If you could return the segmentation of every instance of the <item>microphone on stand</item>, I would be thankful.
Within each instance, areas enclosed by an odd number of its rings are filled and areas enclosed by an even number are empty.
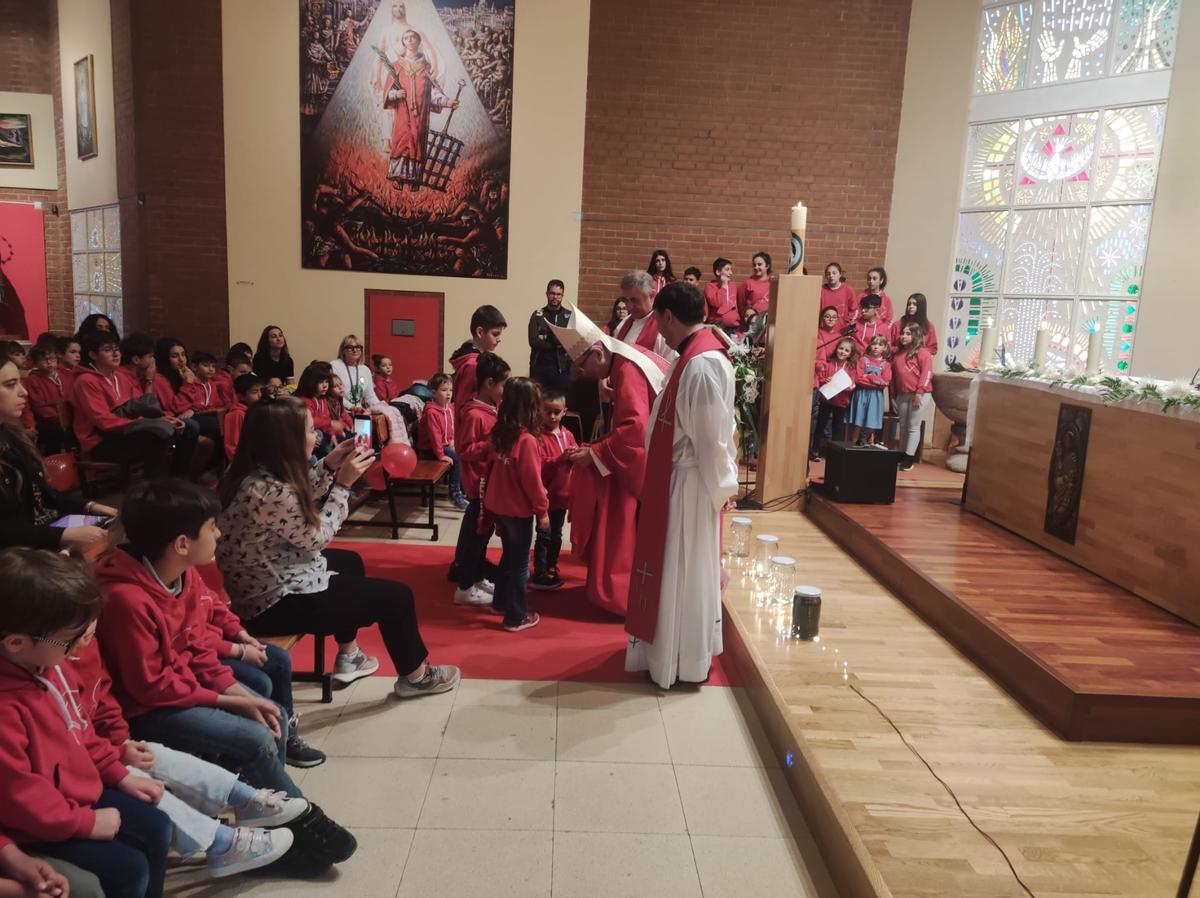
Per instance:
[[[1193,376],[1189,382],[1193,386],[1197,386],[1197,377],[1200,376],[1200,367],[1198,367]]]

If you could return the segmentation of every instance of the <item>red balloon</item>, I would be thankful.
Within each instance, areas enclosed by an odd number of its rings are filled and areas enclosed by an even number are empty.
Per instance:
[[[411,446],[401,443],[391,443],[382,450],[381,457],[382,464],[390,477],[395,478],[404,478],[410,476],[417,464],[417,457]]]
[[[385,472],[381,461],[376,461],[364,474],[364,479],[370,489],[377,491],[383,492],[387,489]]]
[[[48,456],[44,458],[44,465],[47,484],[53,489],[60,492],[70,492],[79,489],[80,485],[75,458],[71,453],[61,453]]]

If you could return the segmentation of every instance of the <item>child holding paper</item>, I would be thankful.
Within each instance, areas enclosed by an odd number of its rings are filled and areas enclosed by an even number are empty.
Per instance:
[[[857,374],[858,349],[853,338],[845,337],[838,344],[831,357],[817,362],[816,371],[820,396],[816,433],[819,441],[825,441],[823,436],[826,424],[832,421],[834,438],[838,436],[845,422],[846,411],[849,405]]]

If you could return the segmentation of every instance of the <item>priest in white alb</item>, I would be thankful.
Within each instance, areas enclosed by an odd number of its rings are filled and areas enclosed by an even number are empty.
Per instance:
[[[738,487],[734,434],[734,374],[726,352],[728,338],[704,325],[705,305],[702,295],[692,286],[675,282],[655,296],[653,307],[660,333],[678,354],[667,373],[667,383],[655,400],[646,432],[648,452],[626,616],[628,671],[645,671],[663,689],[680,682],[700,683],[708,679],[713,657],[722,651],[721,568],[721,512]]]

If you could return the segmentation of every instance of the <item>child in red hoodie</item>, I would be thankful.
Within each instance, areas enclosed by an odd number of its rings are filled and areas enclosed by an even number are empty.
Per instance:
[[[202,435],[216,441],[221,438],[221,421],[227,410],[225,392],[215,379],[217,364],[216,358],[209,353],[200,351],[192,356],[192,365],[195,376],[193,380],[183,383],[178,391],[179,398],[194,414]]]
[[[219,533],[214,519],[221,508],[215,494],[188,482],[168,479],[134,485],[122,505],[121,517],[129,542],[100,562],[96,572],[106,604],[99,628],[101,649],[114,681],[114,691],[136,738],[162,743],[178,750],[198,754],[217,751],[241,766],[242,777],[254,787],[267,787],[298,798],[302,795],[283,767],[288,722],[276,704],[242,687],[228,668],[220,662],[210,642],[201,599],[208,589],[193,567],[212,562]]]
[[[305,401],[313,420],[313,426],[318,435],[318,441],[313,454],[319,460],[329,453],[335,444],[335,434],[328,396],[331,379],[328,366],[320,363],[314,363],[307,366],[302,372],[295,391],[295,396]]]
[[[816,435],[819,443],[823,442],[826,425],[832,423],[832,434],[835,439],[840,436],[857,378],[858,351],[856,342],[851,337],[843,337],[829,359],[816,361],[816,379],[819,388],[829,384],[839,372],[844,372],[849,380],[849,386],[830,397],[820,394]],[[820,446],[814,452],[814,456],[820,456]]]
[[[534,627],[540,622],[540,615],[528,610],[526,590],[529,576],[529,558],[535,520],[539,534],[549,531],[549,499],[542,480],[539,441],[542,414],[540,388],[529,378],[516,377],[506,381],[495,427],[489,437],[492,454],[483,495],[484,506],[494,521],[502,543],[503,551],[492,610],[504,614],[503,627],[507,632],[517,632]]]
[[[549,388],[542,391],[542,426],[539,441],[542,477],[549,499],[549,530],[537,532],[534,551],[534,573],[529,585],[538,590],[553,590],[563,586],[558,570],[558,560],[561,549],[563,528],[569,501],[570,458],[564,457],[565,452],[578,446],[573,434],[560,424],[566,409],[566,395],[561,389]]]
[[[480,482],[490,459],[489,437],[497,419],[497,408],[511,372],[509,365],[497,355],[489,352],[480,354],[477,364],[472,364],[473,374],[478,374],[478,395],[459,407],[458,415],[462,426],[457,428],[463,490],[469,501],[462,522],[456,548],[454,567],[457,586],[453,603],[461,605],[488,605],[492,603],[495,587],[482,578],[488,537],[479,533],[480,503]]]
[[[380,354],[373,354],[372,361],[374,369],[373,382],[375,393],[379,400],[386,403],[390,403],[400,395],[402,391],[399,385],[393,379],[393,364],[391,358]]]
[[[463,343],[451,356],[451,364],[454,369],[453,393],[457,400],[456,431],[461,435],[464,430],[464,420],[467,405],[477,394],[477,380],[476,366],[481,353],[494,353],[508,324],[502,313],[495,306],[485,305],[477,308],[472,315],[470,322],[471,340]]]
[[[463,492],[461,482],[461,464],[455,445],[455,409],[452,401],[453,387],[451,379],[448,375],[440,373],[433,376],[427,384],[434,398],[425,403],[418,428],[418,451],[423,458],[451,460],[452,465],[449,475],[449,488],[452,501],[461,510],[467,510],[469,501]]]
[[[905,472],[913,468],[920,439],[920,426],[931,397],[933,365],[932,357],[923,344],[924,335],[919,324],[909,323],[902,328],[899,335],[897,348],[892,360],[893,372],[893,387],[899,420],[897,429],[903,454],[899,469]]]
[[[76,443],[63,424],[63,414],[70,397],[71,378],[60,376],[57,370],[57,352],[45,346],[36,346],[29,352],[33,367],[23,385],[29,393],[29,404],[35,423],[39,448],[45,454],[53,454],[67,451]]]
[[[223,440],[227,463],[231,462],[236,451],[247,408],[261,399],[264,386],[263,380],[253,373],[240,374],[234,382],[235,402],[225,416],[223,424]]]
[[[107,898],[161,898],[172,825],[166,815],[154,806],[163,795],[162,783],[131,774],[114,748],[85,723],[65,684],[53,672],[83,637],[92,631],[103,602],[84,563],[55,553],[21,548],[0,553],[0,581],[6,585],[0,601],[0,717],[0,786],[5,797],[0,803],[0,835],[31,852],[64,860],[96,875]]]

